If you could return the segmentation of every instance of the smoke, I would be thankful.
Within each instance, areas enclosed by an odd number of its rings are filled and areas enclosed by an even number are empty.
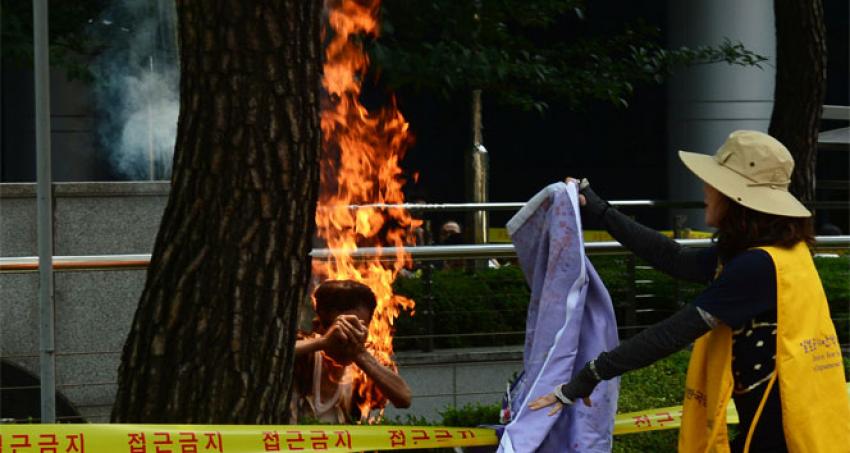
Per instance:
[[[125,96],[120,118],[123,123],[118,143],[112,154],[112,162],[119,171],[132,179],[149,178],[147,179],[167,178],[170,174],[179,108],[179,99],[174,80],[168,73],[143,72],[140,76],[127,75],[121,79],[120,86]]]
[[[91,32],[104,45],[104,50],[95,61],[92,70],[95,77],[94,95],[98,121],[97,128],[100,147],[108,156],[114,170],[126,179],[166,179],[170,177],[179,108],[179,73],[176,44],[174,0],[124,0],[111,7],[96,21],[92,21]]]

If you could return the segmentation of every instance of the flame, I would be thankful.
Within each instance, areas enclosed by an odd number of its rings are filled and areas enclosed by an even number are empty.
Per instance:
[[[378,33],[377,17],[380,0],[326,0],[326,6],[329,16],[330,40],[327,46],[322,84],[328,97],[321,114],[324,154],[321,164],[321,188],[316,218],[318,233],[335,252],[331,260],[314,262],[314,275],[321,279],[350,279],[366,284],[376,294],[377,306],[369,330],[367,345],[374,358],[396,371],[392,356],[393,323],[402,310],[413,310],[414,300],[393,294],[391,285],[399,271],[412,262],[402,246],[414,242],[413,230],[421,224],[401,208],[382,209],[371,207],[351,209],[347,206],[375,203],[395,204],[404,202],[402,171],[398,164],[412,142],[407,123],[393,100],[390,106],[374,112],[368,111],[360,102],[361,87],[369,62],[361,43],[363,35],[375,37]],[[387,400],[364,373],[355,367],[348,367],[353,370],[352,381],[363,402],[360,407],[362,421],[375,409],[383,410]],[[398,251],[391,262],[374,259],[353,261],[351,253],[364,246],[396,246]]]

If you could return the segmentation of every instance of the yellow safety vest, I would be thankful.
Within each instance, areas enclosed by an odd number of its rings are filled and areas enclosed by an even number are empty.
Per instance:
[[[771,389],[778,377],[785,439],[789,452],[850,452],[850,401],[846,392],[841,352],[822,286],[809,250],[803,241],[790,248],[758,247],[769,253],[776,268],[777,304],[776,365],[774,375],[766,386],[761,402],[747,434],[745,453],[749,448],[753,433]],[[726,422],[726,408],[733,391],[733,378],[731,370],[732,332],[728,326],[720,325],[696,341],[689,364],[679,440],[679,452],[730,452]]]

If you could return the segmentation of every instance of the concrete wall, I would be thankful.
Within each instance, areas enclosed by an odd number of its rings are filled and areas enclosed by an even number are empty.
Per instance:
[[[55,274],[57,390],[68,398],[79,413],[92,422],[107,421],[116,388],[116,378],[121,352],[145,279],[145,270],[121,270],[117,271],[62,271]],[[54,195],[54,228],[55,256],[151,253],[161,215],[167,201],[169,186],[166,182],[130,182],[126,183],[56,183]],[[521,368],[521,354],[517,348],[498,348],[398,354],[400,373],[411,385],[415,400],[411,410],[387,410],[390,417],[410,415],[438,420],[438,412],[448,406],[478,402],[491,403],[500,401],[507,380]],[[0,273],[0,358],[26,370],[35,377],[39,375],[38,273]],[[0,184],[0,257],[33,256],[37,255],[35,188],[34,184]],[[3,387],[14,384],[0,378]]]
[[[106,421],[114,395],[117,369],[120,355],[145,278],[145,270],[122,270],[118,271],[64,271],[55,273],[56,359],[57,390],[69,398],[80,414],[92,421]],[[145,183],[58,183],[54,191],[54,227],[55,255],[82,255],[150,253],[170,187],[165,182]],[[38,377],[39,371],[38,274],[30,273],[0,273],[0,356]],[[35,188],[34,184],[1,184],[0,189],[0,257],[33,256],[37,254]]]
[[[413,394],[413,403],[410,409],[401,410],[390,407],[386,412],[388,418],[400,417],[403,421],[407,415],[427,418],[433,421],[440,421],[439,412],[450,406],[461,407],[468,404],[492,404],[501,402],[509,380],[522,371],[522,346],[498,348],[474,348],[459,350],[442,350],[429,353],[419,353],[403,352],[396,355],[400,374],[410,384]]]

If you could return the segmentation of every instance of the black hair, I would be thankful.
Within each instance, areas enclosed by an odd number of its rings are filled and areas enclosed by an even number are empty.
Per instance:
[[[367,309],[369,313],[373,313],[377,304],[375,295],[369,287],[364,284],[351,280],[328,280],[319,285],[314,293],[314,297],[316,304],[316,312],[320,319],[327,320],[334,314],[362,308]]]
[[[719,222],[718,229],[714,236],[717,243],[717,247],[721,260],[725,262],[742,252],[752,247],[761,246],[773,246],[790,247],[801,241],[806,243],[810,247],[814,245],[814,231],[812,218],[800,218],[769,214],[753,210],[724,197],[727,205],[724,215]]]

